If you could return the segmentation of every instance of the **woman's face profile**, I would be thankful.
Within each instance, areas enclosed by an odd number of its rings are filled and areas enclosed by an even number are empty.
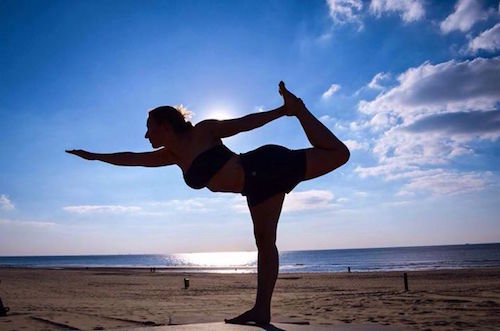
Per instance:
[[[162,130],[163,128],[150,117],[148,117],[146,125],[147,127],[147,131],[144,138],[149,139],[149,140],[153,148],[158,148],[162,146],[161,141],[162,141],[161,136],[162,138]]]

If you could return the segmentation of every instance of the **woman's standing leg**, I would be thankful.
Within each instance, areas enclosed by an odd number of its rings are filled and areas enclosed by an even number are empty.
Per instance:
[[[253,308],[235,318],[225,321],[229,323],[242,324],[250,322],[254,322],[258,324],[269,324],[271,317],[271,299],[278,274],[279,262],[278,251],[276,245],[276,238],[277,226],[285,196],[284,192],[276,195],[253,207],[249,206],[254,228],[254,233],[258,250],[258,280],[256,301]]]

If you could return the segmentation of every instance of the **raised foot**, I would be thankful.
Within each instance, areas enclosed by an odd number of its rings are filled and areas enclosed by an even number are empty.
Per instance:
[[[279,86],[279,92],[282,96],[284,100],[284,104],[286,111],[286,115],[289,116],[295,116],[299,114],[303,109],[305,106],[301,99],[296,97],[295,95],[288,90],[287,90],[283,81],[280,81]]]
[[[225,323],[234,324],[244,324],[267,325],[270,323],[270,317],[257,314],[257,312],[253,309],[251,309],[234,318],[230,319],[224,319]]]

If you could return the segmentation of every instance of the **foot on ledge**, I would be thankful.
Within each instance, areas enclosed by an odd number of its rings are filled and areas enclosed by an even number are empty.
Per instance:
[[[224,319],[225,323],[232,324],[247,324],[264,325],[268,325],[270,322],[270,316],[261,315],[257,314],[257,313],[254,308],[253,308],[232,319]]]

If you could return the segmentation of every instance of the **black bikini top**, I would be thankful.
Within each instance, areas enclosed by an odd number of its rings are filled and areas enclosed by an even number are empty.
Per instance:
[[[206,186],[210,180],[229,160],[235,153],[230,150],[224,145],[220,144],[213,147],[199,154],[192,162],[189,168],[183,176],[186,184],[195,189],[200,189]]]

